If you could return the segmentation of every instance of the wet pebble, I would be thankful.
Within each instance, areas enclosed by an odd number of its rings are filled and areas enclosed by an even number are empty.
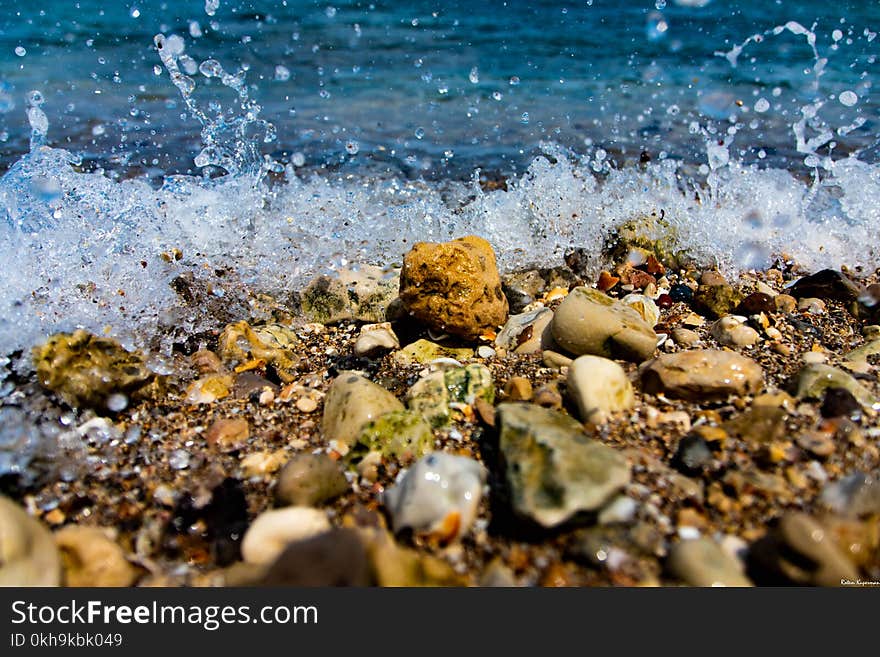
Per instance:
[[[286,546],[290,543],[311,538],[329,529],[330,525],[326,515],[323,511],[311,508],[294,506],[281,509],[266,511],[257,516],[244,535],[241,547],[242,557],[246,562],[254,564],[270,564],[281,554]]]
[[[444,542],[455,540],[469,531],[476,515],[486,477],[484,467],[474,459],[438,452],[422,458],[398,478],[396,484],[385,492],[383,498],[390,512],[395,532],[408,527],[418,532],[425,532]]]
[[[333,381],[326,396],[322,421],[322,429],[325,440],[335,445],[336,450],[344,454],[354,445],[363,427],[370,422],[389,412],[405,410],[403,404],[392,394],[380,386],[353,372],[342,372]]]
[[[55,540],[60,550],[64,569],[64,581],[67,586],[78,587],[126,587],[132,585],[138,577],[138,572],[127,560],[122,549],[111,537],[113,530],[73,525],[67,525],[55,533]]]
[[[40,521],[32,517],[22,508],[6,497],[0,495],[0,586],[21,587],[56,586],[60,585],[62,574],[60,555],[52,534]]]
[[[325,454],[300,453],[296,455],[284,465],[279,473],[275,489],[276,503],[280,505],[305,506],[318,506],[337,497],[349,489],[348,482],[336,462]]]
[[[632,386],[623,368],[617,363],[607,358],[585,355],[575,359],[569,368],[567,382],[569,393],[579,409],[581,420],[597,424],[605,423],[612,413],[632,408],[635,402],[635,398]]]
[[[761,367],[753,360],[732,352],[716,350],[690,350],[661,356],[642,365],[640,371],[643,390],[651,394],[663,393],[668,396],[692,400],[723,399],[732,394],[740,395],[758,392],[763,384],[763,373]]]
[[[707,538],[698,538],[691,540],[684,540],[677,543],[671,548],[667,562],[667,566],[674,575],[691,586],[704,587],[750,587],[753,583],[744,575],[742,564],[722,549],[714,540]]]

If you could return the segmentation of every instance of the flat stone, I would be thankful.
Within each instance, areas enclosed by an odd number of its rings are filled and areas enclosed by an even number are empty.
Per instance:
[[[597,510],[630,481],[630,468],[625,458],[613,449],[587,437],[580,424],[565,414],[530,404],[504,403],[496,407],[500,424],[500,446],[506,465],[506,477],[511,489],[513,508],[519,513],[546,527],[554,527],[568,520],[578,512]]]
[[[455,348],[445,347],[425,339],[420,339],[395,352],[392,357],[398,365],[427,364],[439,359],[449,359],[463,361],[473,357],[474,351],[470,348]]]
[[[242,540],[241,551],[244,561],[254,564],[271,564],[284,550],[289,543],[314,537],[331,528],[325,512],[313,508],[293,506],[281,509],[266,511],[258,516],[246,531]]]
[[[650,394],[662,393],[670,397],[692,400],[724,400],[730,394],[739,395],[758,393],[763,385],[763,371],[755,361],[734,352],[707,349],[685,351],[663,355],[641,366],[640,371],[643,391]]]
[[[336,461],[325,454],[300,453],[295,455],[284,465],[279,474],[275,488],[276,503],[280,505],[305,506],[318,506],[337,497],[349,489],[348,483]]]
[[[525,354],[536,353],[545,349],[551,349],[554,345],[550,325],[553,318],[553,311],[547,308],[540,308],[534,311],[509,316],[508,320],[496,338],[495,344],[506,349],[510,352]]]
[[[685,540],[677,543],[671,548],[667,562],[667,566],[673,574],[689,585],[700,587],[749,587],[754,584],[743,574],[743,567],[741,563],[722,549],[715,541],[708,538],[698,538],[693,540]]]
[[[869,356],[880,354],[880,339],[876,339],[869,342],[845,354],[844,358],[849,361],[867,361]]]
[[[809,364],[802,369],[798,375],[796,395],[798,399],[822,399],[826,390],[830,388],[841,388],[848,392],[866,409],[880,410],[880,404],[873,394],[850,375],[842,370],[823,364]]]
[[[394,486],[385,491],[383,499],[390,512],[395,532],[407,528],[430,535],[445,543],[456,539],[467,533],[475,519],[487,473],[480,463],[471,458],[438,452],[422,458],[398,478]]]
[[[634,407],[635,399],[633,389],[624,369],[617,362],[597,356],[584,355],[574,360],[568,371],[567,382],[569,392],[578,407],[582,420],[597,424],[606,422],[612,413]]]
[[[506,322],[509,304],[503,293],[494,253],[489,243],[477,236],[468,236],[442,244],[422,242],[416,243],[405,256],[401,273],[399,295],[407,311],[427,327],[472,340]]]
[[[680,327],[672,330],[671,337],[676,344],[686,347],[690,347],[696,345],[701,339],[698,333],[689,329]]]
[[[362,429],[365,425],[387,413],[404,410],[404,405],[392,394],[380,386],[357,374],[350,372],[341,372],[331,385],[326,396],[322,421],[322,429],[325,440],[335,442],[337,451],[344,454],[354,445]]]
[[[145,355],[138,351],[128,352],[116,340],[96,336],[83,330],[77,330],[70,334],[61,333],[51,336],[46,342],[32,349],[32,356],[38,380],[42,386],[54,392],[68,404],[76,408],[88,407],[100,412],[114,411],[107,405],[110,398],[116,395],[123,395],[126,401],[157,397],[163,391],[164,377],[159,376],[147,366]]]
[[[60,555],[52,534],[41,522],[27,514],[25,510],[8,498],[0,495],[0,587],[31,587],[60,586],[62,571]]]
[[[205,439],[208,445],[217,447],[223,451],[232,451],[240,449],[244,446],[250,435],[250,431],[248,423],[245,418],[223,418],[215,421],[209,428],[205,435]]]
[[[94,527],[67,525],[55,533],[55,540],[60,550],[64,571],[65,586],[75,587],[129,587],[138,579],[138,571],[128,562],[122,549],[109,535],[113,531]]]
[[[656,349],[658,336],[635,309],[611,298],[599,291],[586,287],[578,287],[571,291],[557,309],[551,324],[552,334],[557,343],[566,350],[576,355],[595,355],[610,358],[618,358],[639,362],[651,357]]]
[[[864,290],[863,286],[851,280],[840,271],[825,269],[800,279],[788,289],[789,294],[797,299],[814,297],[826,300],[835,300],[845,303],[850,303],[857,300]]]
[[[711,334],[720,344],[730,346],[750,346],[755,344],[759,338],[759,333],[749,326],[745,324],[743,320],[736,316],[730,315],[721,318],[712,324],[710,331]]]

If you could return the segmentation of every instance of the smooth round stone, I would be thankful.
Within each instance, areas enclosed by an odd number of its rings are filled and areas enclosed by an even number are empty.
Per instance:
[[[679,542],[672,547],[669,554],[667,565],[673,574],[691,586],[706,587],[749,587],[754,585],[743,573],[741,564],[718,545],[714,540],[704,537]]]
[[[418,532],[426,532],[444,541],[455,540],[467,532],[474,521],[486,478],[486,473],[482,465],[472,458],[437,452],[424,457],[399,476],[396,484],[385,492],[383,499],[391,514],[394,529],[411,528]]]
[[[575,355],[596,355],[611,358],[618,358],[639,362],[651,357],[656,349],[658,337],[651,327],[635,309],[596,290],[586,287],[577,287],[571,291],[557,309],[551,323],[551,329],[554,340],[564,349]]]
[[[25,587],[60,586],[62,573],[60,555],[51,532],[40,522],[29,515],[10,499],[0,496],[0,586]]]
[[[553,311],[547,308],[540,308],[533,311],[510,316],[508,320],[496,338],[495,344],[506,349],[510,352],[526,354],[533,353],[553,347],[553,342],[550,325],[554,315]]]
[[[640,371],[643,391],[650,394],[662,393],[668,396],[691,400],[724,400],[729,394],[742,395],[759,392],[763,384],[763,371],[755,361],[734,352],[706,349],[664,354],[641,366]]]
[[[876,471],[870,474],[855,472],[826,486],[820,495],[819,499],[822,504],[836,513],[850,517],[857,517],[880,513],[880,471]]]
[[[55,533],[55,540],[61,552],[64,569],[64,578],[66,586],[79,587],[127,587],[132,585],[138,577],[138,572],[127,560],[121,547],[107,535],[106,531],[96,527],[69,525]]]
[[[634,407],[635,398],[632,386],[624,370],[618,363],[602,357],[586,355],[576,358],[569,368],[567,379],[569,393],[577,405],[582,420],[597,424],[606,422],[612,413]]]
[[[335,441],[338,452],[346,453],[355,442],[364,426],[387,413],[404,410],[404,405],[392,394],[380,386],[357,374],[350,372],[341,372],[331,385],[326,396],[322,421],[322,429],[324,437],[327,442]]]
[[[336,462],[325,454],[300,453],[294,456],[280,471],[275,489],[276,502],[281,505],[302,506],[317,506],[339,496],[349,488],[348,482]]]
[[[532,404],[504,403],[496,407],[500,429],[499,443],[506,465],[506,477],[511,490],[512,503],[516,512],[548,528],[559,525],[581,511],[595,511],[630,482],[630,467],[625,457],[612,448],[587,437],[580,424],[568,415]]]
[[[710,329],[710,333],[720,344],[730,346],[750,346],[755,344],[759,338],[759,333],[744,323],[742,319],[736,316],[729,315],[721,318],[712,324]]]
[[[241,549],[244,561],[254,564],[268,564],[273,562],[289,543],[314,537],[328,530],[331,526],[324,511],[306,507],[288,507],[282,509],[266,511],[258,516],[250,526],[243,537]]]
[[[672,330],[671,336],[674,342],[679,345],[686,347],[690,347],[696,345],[701,339],[698,333],[689,329],[680,327]]]

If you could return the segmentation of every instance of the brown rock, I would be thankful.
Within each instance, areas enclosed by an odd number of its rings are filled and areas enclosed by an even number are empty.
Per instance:
[[[337,463],[325,454],[300,453],[296,455],[284,466],[279,475],[275,491],[276,501],[281,505],[317,506],[338,496],[348,490],[348,483]]]
[[[416,243],[410,252],[405,255],[400,281],[400,297],[408,312],[430,328],[473,340],[484,332],[502,325],[507,320],[508,304],[503,292],[494,253],[488,242],[476,236],[469,236],[445,243]]]
[[[640,369],[643,391],[652,394],[663,393],[668,396],[694,400],[707,399],[723,399],[732,394],[740,395],[758,392],[762,386],[762,369],[756,362],[737,353],[718,350],[690,350],[669,354],[665,354],[642,365]]]

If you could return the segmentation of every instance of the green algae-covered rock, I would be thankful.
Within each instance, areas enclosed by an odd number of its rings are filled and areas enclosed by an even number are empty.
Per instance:
[[[125,395],[129,399],[151,398],[160,395],[164,386],[164,379],[148,368],[144,354],[138,351],[128,352],[115,340],[96,336],[83,330],[78,330],[71,334],[57,334],[50,337],[45,343],[34,348],[32,354],[38,379],[42,385],[60,396],[65,402],[74,407],[91,407],[98,411],[106,411],[108,398],[115,394]]]
[[[562,413],[530,404],[504,403],[496,407],[500,424],[500,446],[506,465],[506,474],[515,511],[546,527],[554,527],[564,522],[580,511],[593,511],[599,508],[630,481],[630,468],[625,458],[612,448],[588,438],[577,421]]]
[[[450,358],[456,360],[465,360],[473,356],[473,350],[468,348],[453,348],[445,347],[425,339],[421,339],[408,345],[394,354],[393,358],[399,365],[427,364],[440,358]]]
[[[723,284],[721,285],[701,285],[694,294],[694,302],[697,307],[712,318],[717,319],[734,311],[744,299],[743,295],[730,285]]]
[[[339,271],[335,276],[321,275],[312,280],[301,293],[301,305],[303,313],[310,321],[326,324],[352,319],[370,322],[385,322],[387,309],[397,297],[399,281],[399,271],[364,265],[356,269]]]
[[[399,410],[388,413],[369,423],[362,429],[357,439],[357,443],[350,454],[351,459],[356,459],[368,452],[379,452],[384,458],[400,461],[409,461],[420,458],[433,450],[433,436],[431,427],[421,414],[408,410]]]
[[[380,386],[353,372],[341,372],[331,385],[326,396],[322,421],[322,429],[326,442],[335,441],[336,449],[344,454],[356,443],[363,427],[387,413],[404,410],[403,404],[392,394]]]
[[[495,394],[494,382],[490,371],[486,366],[479,364],[472,364],[464,367],[455,367],[430,373],[416,382],[407,394],[407,403],[409,408],[421,414],[435,427],[443,426],[450,421],[452,408],[449,404],[473,404],[478,397],[491,404],[494,402]]]

